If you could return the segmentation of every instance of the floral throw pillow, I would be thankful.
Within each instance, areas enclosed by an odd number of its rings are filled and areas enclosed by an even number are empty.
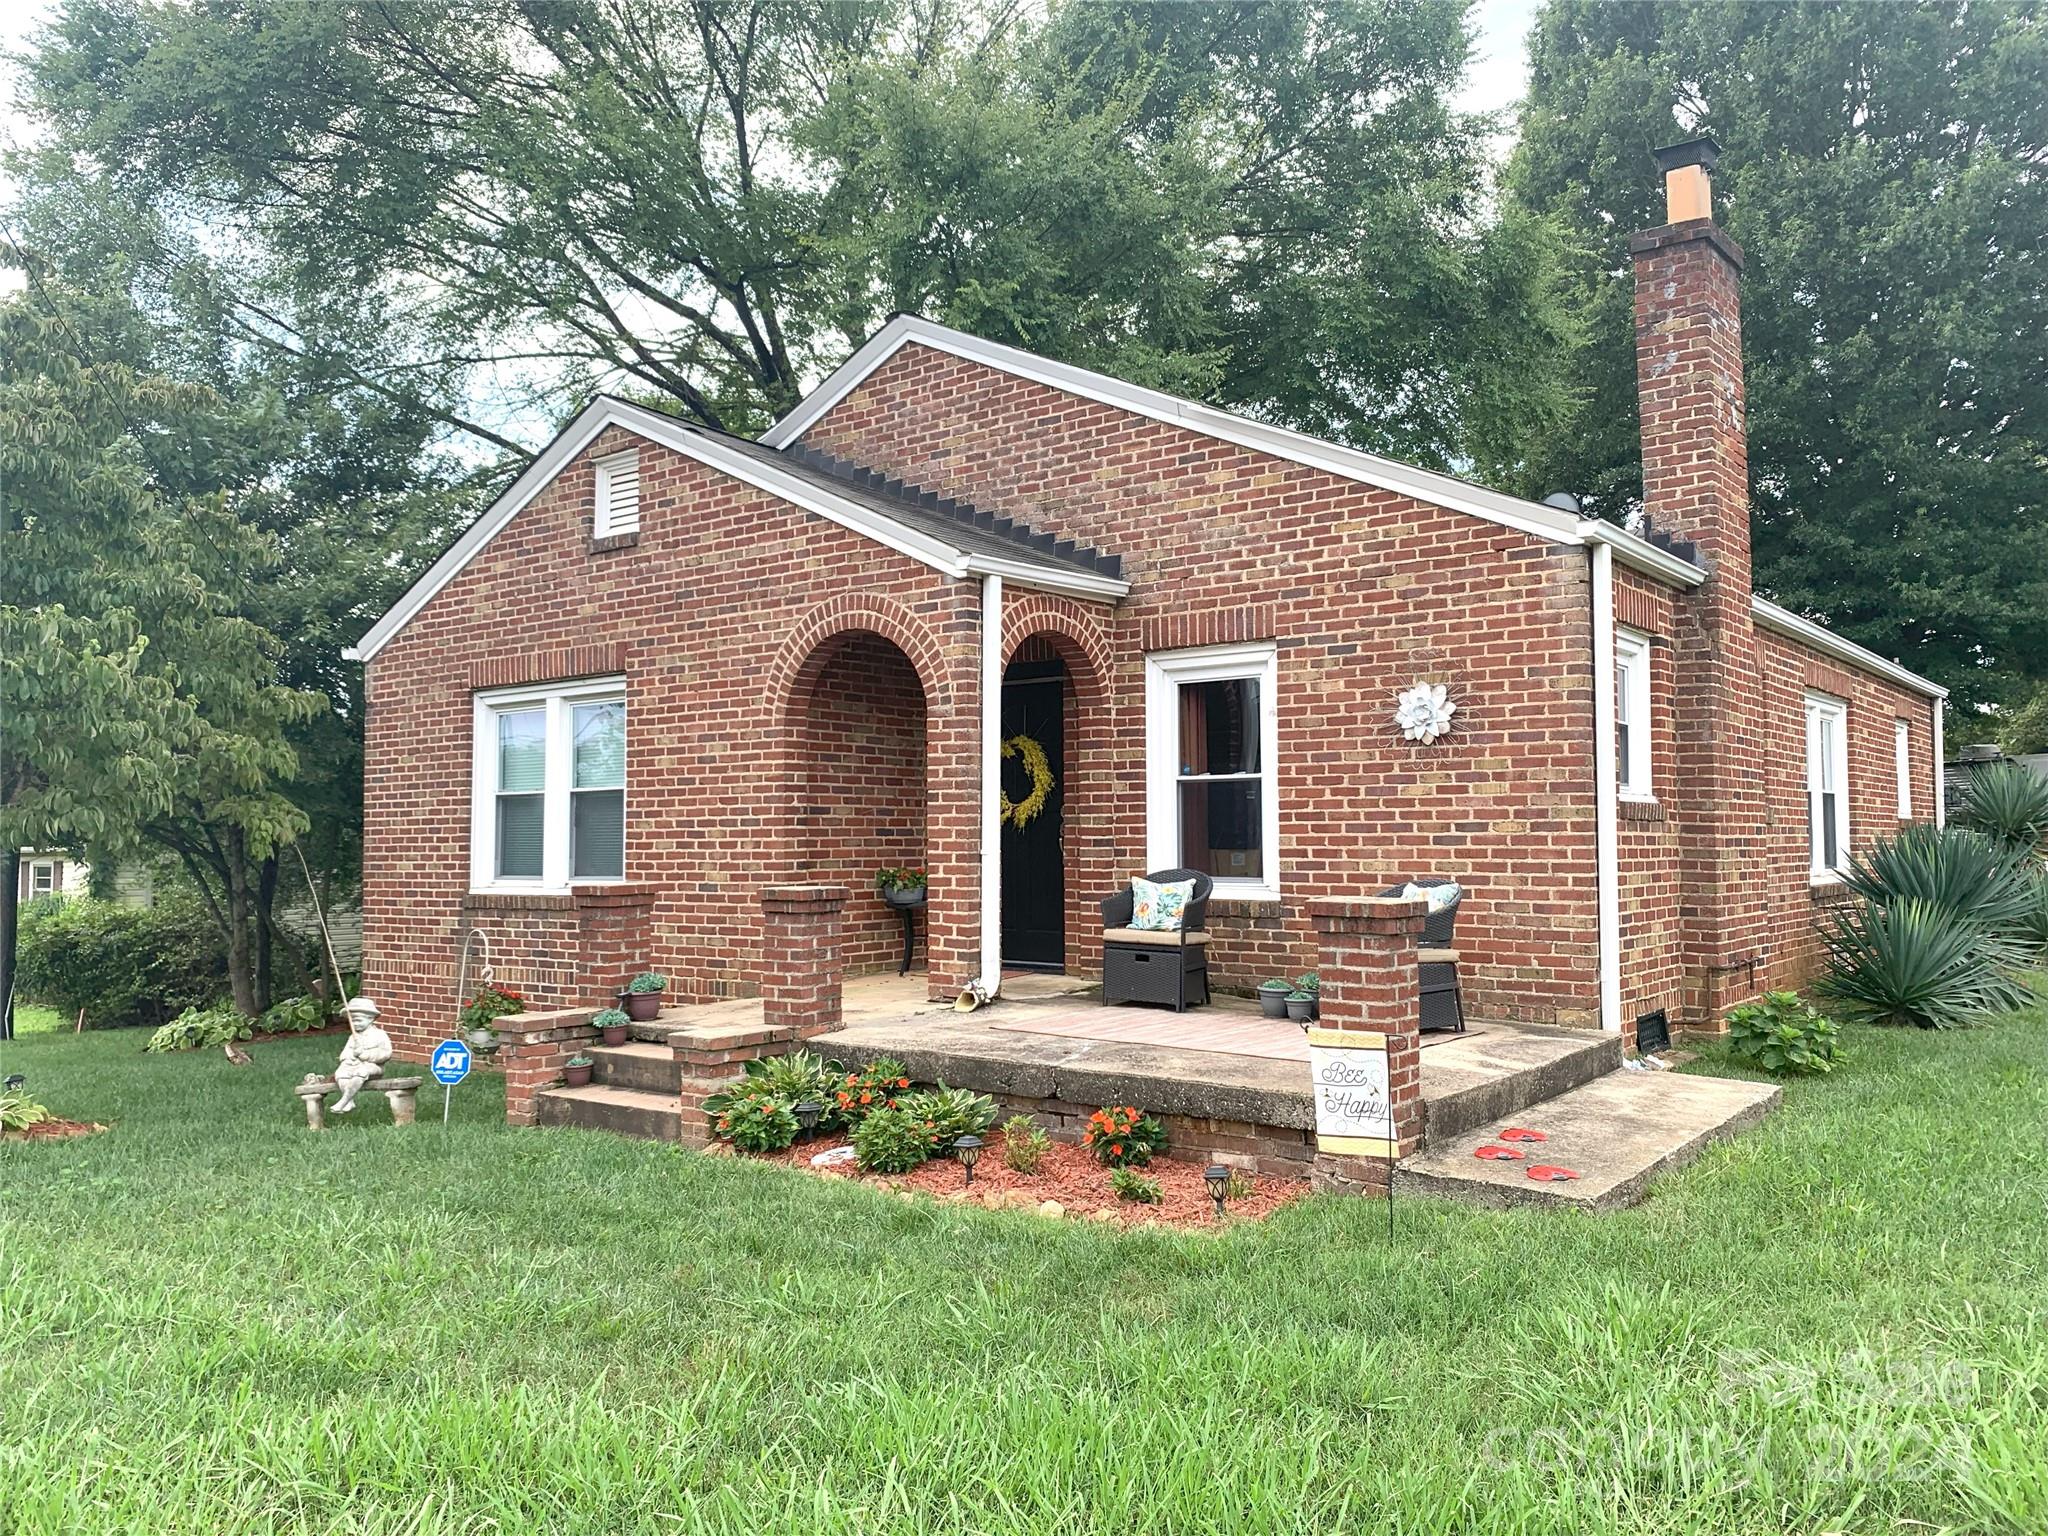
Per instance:
[[[1159,883],[1135,876],[1130,879],[1133,898],[1132,928],[1148,931],[1179,931],[1183,925],[1187,903],[1192,897],[1195,883],[1191,880]]]

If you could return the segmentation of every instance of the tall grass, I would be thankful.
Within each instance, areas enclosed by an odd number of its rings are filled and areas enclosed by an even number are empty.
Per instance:
[[[1659,1186],[1645,1207],[1603,1218],[1401,1201],[1391,1244],[1375,1203],[1318,1198],[1224,1235],[1123,1231],[931,1203],[595,1134],[505,1130],[489,1079],[461,1087],[445,1137],[435,1096],[412,1131],[394,1131],[379,1105],[308,1134],[289,1085],[333,1056],[327,1039],[259,1045],[247,1070],[205,1056],[143,1057],[138,1035],[35,1036],[0,1057],[61,1115],[112,1122],[109,1134],[49,1147],[0,1147],[0,1533],[32,1533],[852,1533],[1555,1532],[2038,1531],[2047,1526],[2048,1228],[2040,1220],[2048,1017],[1948,1038],[1857,1028],[1833,1078],[1789,1085],[1781,1113]]]

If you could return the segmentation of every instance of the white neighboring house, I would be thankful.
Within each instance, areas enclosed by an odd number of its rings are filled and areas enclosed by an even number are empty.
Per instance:
[[[17,881],[17,898],[24,902],[37,897],[52,894],[85,895],[90,877],[90,866],[65,854],[23,849],[21,853]]]

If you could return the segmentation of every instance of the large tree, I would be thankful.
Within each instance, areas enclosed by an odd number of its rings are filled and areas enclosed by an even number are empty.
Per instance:
[[[1468,50],[1464,0],[1297,5],[958,5],[939,0],[796,6],[772,0],[427,0],[367,5],[73,0],[28,62],[29,100],[66,163],[156,208],[177,236],[143,254],[165,284],[200,244],[228,271],[225,314],[258,345],[308,355],[365,391],[418,400],[500,448],[524,450],[600,383],[625,388],[713,426],[758,429],[892,311],[907,310],[1431,464],[1504,473],[1567,409],[1567,320],[1554,300],[1555,252],[1543,220],[1487,216],[1482,122],[1448,108]]]
[[[1563,220],[1577,238],[1576,304],[1585,322],[1586,352],[1573,366],[1590,387],[1568,428],[1529,449],[1526,489],[1575,489],[1603,516],[1624,517],[1641,502],[1627,235],[1663,220],[1648,150],[1688,133],[1710,132],[1724,147],[1715,187],[1721,218],[1746,251],[1744,317],[1757,587],[1949,685],[1965,707],[2018,699],[2048,677],[2048,24],[2037,5],[1984,0],[1937,5],[1550,2],[1532,38],[1532,80],[1508,182],[1516,203]]]

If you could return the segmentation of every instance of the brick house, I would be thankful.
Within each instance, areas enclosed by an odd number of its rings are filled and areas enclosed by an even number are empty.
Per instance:
[[[496,975],[542,1007],[598,1004],[642,967],[664,971],[683,1002],[756,995],[781,969],[763,941],[762,889],[800,883],[850,886],[840,956],[848,973],[896,966],[898,920],[868,889],[884,864],[930,872],[921,959],[934,997],[1019,966],[1097,970],[1100,900],[1134,870],[1189,864],[1214,872],[1212,971],[1219,988],[1245,988],[1316,964],[1312,900],[1372,893],[1401,876],[1454,876],[1469,892],[1458,923],[1467,1006],[1476,1014],[1632,1034],[1644,1015],[1709,1027],[1732,1002],[1812,970],[1815,918],[1850,853],[1912,818],[1939,818],[1943,689],[1752,594],[1738,287],[1742,256],[1708,208],[1709,142],[1662,151],[1671,221],[1633,242],[1648,531],[1643,535],[899,316],[756,443],[604,397],[580,416],[351,652],[367,664],[366,982],[407,1055],[447,1032],[465,935],[483,929]],[[1029,783],[1003,746],[1022,734],[1046,748],[1056,784],[1042,813],[1020,830],[1000,813]],[[1448,734],[1425,745],[1392,725],[1397,693],[1440,684],[1456,708]]]

